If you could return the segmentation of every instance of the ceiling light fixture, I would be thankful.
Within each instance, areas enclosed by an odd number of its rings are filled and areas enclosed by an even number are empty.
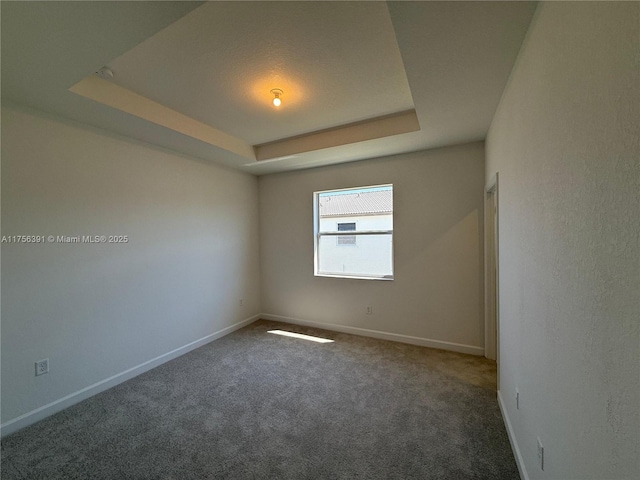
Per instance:
[[[281,101],[280,97],[284,92],[280,89],[276,88],[270,90],[270,93],[274,95],[274,97],[273,102],[274,106],[278,107],[281,105]]]

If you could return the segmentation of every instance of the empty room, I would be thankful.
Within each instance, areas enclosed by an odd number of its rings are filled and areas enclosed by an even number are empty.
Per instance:
[[[1,163],[0,476],[3,480],[74,479],[473,479],[634,480],[640,478],[640,2],[412,1],[1,1]]]

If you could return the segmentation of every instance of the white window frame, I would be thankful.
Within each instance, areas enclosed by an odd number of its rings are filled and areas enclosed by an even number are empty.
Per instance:
[[[359,186],[346,188],[317,191],[313,193],[313,221],[314,225],[313,229],[314,237],[314,275],[320,277],[342,278],[372,280],[381,280],[390,281],[394,280],[395,271],[394,260],[394,245],[393,236],[394,232],[393,228],[389,230],[359,230],[353,231],[350,235],[362,236],[367,235],[391,235],[392,250],[391,259],[391,266],[392,274],[383,276],[377,275],[367,275],[361,274],[357,275],[353,275],[341,273],[327,273],[319,271],[319,247],[320,239],[324,236],[336,236],[345,235],[344,231],[337,232],[337,225],[335,231],[320,231],[319,196],[324,193],[354,190],[370,188],[391,187],[393,192],[393,184],[379,184],[381,185]]]

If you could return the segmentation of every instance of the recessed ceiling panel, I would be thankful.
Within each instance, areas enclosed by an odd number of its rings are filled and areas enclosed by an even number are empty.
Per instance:
[[[382,2],[209,2],[110,63],[117,84],[174,110],[236,137],[250,144],[258,144],[412,109],[413,103],[386,3]],[[274,88],[283,89],[282,106],[275,108],[269,91]]]
[[[469,142],[484,138],[536,6],[528,2],[312,2],[100,2],[2,2],[2,106],[10,104],[32,108],[209,161],[259,174],[320,166]],[[99,79],[91,74],[104,65],[110,65],[116,73],[113,81]],[[268,90],[279,87],[285,91],[280,109],[273,108]]]
[[[256,160],[261,161],[280,158],[345,145],[353,144],[379,138],[384,138],[421,130],[415,110],[380,117],[367,121],[353,123],[336,128],[318,131],[312,133],[254,146]]]
[[[514,1],[430,1],[424,2],[388,2],[389,9],[414,99],[421,127],[424,133],[424,147],[455,144],[484,139],[536,7],[536,2]]]

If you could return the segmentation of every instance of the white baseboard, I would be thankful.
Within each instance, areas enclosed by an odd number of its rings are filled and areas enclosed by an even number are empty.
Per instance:
[[[178,348],[103,380],[22,415],[5,423],[0,426],[0,436],[3,437],[54,414],[79,402],[126,381],[217,339],[229,334],[260,319],[262,315],[258,314],[253,316]]]
[[[264,313],[261,317],[263,319],[293,324],[318,328],[327,330],[387,340],[445,350],[482,356],[484,355],[484,348],[480,347],[419,337],[411,336],[380,331],[340,325],[334,324],[329,324]]]
[[[497,396],[498,402],[503,419],[506,426],[508,435],[515,458],[518,469],[520,474],[521,480],[529,480],[529,478],[524,463],[520,450],[518,446],[512,426],[502,398],[501,392],[498,390]]]
[[[477,355],[484,355],[484,349],[479,347],[443,341],[346,326],[310,321],[270,314],[258,314],[152,359],[45,405],[6,422],[0,426],[0,437],[8,435],[108,389],[115,386],[208,343],[254,322],[260,318],[311,327],[398,342]],[[512,435],[508,421],[503,409],[503,415],[508,426],[510,440]],[[525,473],[523,479],[528,480]]]

